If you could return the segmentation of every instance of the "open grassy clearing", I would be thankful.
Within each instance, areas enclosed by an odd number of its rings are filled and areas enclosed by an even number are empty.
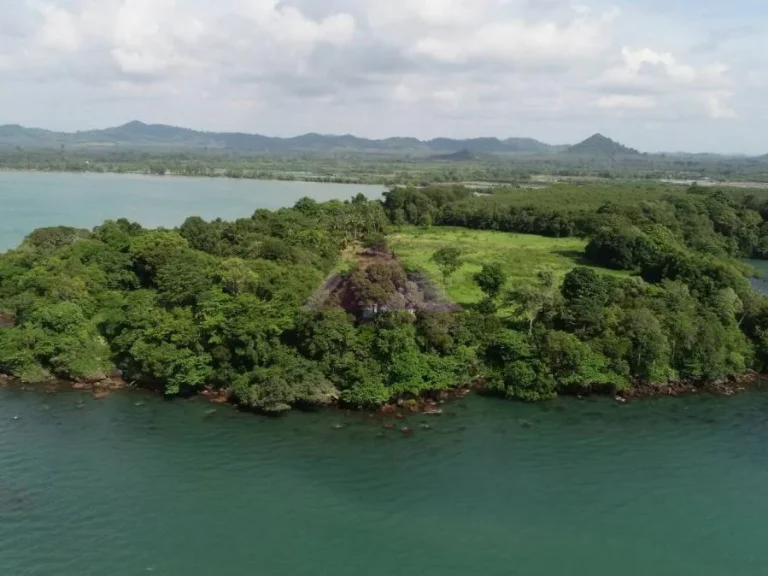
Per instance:
[[[389,236],[389,243],[399,258],[407,267],[425,270],[434,282],[445,288],[449,297],[458,304],[465,305],[477,303],[482,299],[482,291],[474,284],[473,277],[481,269],[483,264],[496,262],[501,263],[509,277],[508,288],[527,282],[532,282],[539,271],[549,270],[561,278],[574,267],[587,265],[581,260],[586,241],[576,238],[555,238],[490,231],[478,231],[461,228],[439,227],[424,229],[413,227],[404,227],[399,231]],[[446,245],[459,247],[463,252],[463,265],[449,280],[447,286],[443,286],[443,278],[437,265],[431,261],[433,254]],[[600,269],[605,272],[617,273]]]

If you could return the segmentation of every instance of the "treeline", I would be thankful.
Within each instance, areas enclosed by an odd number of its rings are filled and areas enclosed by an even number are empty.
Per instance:
[[[425,185],[479,181],[502,183],[515,183],[529,179],[529,171],[516,166],[510,166],[501,160],[486,162],[454,162],[433,160],[428,157],[407,158],[345,153],[341,152],[327,155],[291,153],[276,155],[265,153],[243,154],[231,151],[216,149],[180,152],[161,148],[138,149],[105,147],[98,148],[48,150],[0,149],[0,169],[52,172],[127,173],[137,174],[221,178],[388,185],[405,184],[418,186]]]
[[[719,157],[647,155],[637,156],[571,156],[567,154],[519,155],[497,155],[474,150],[465,150],[443,155],[408,150],[378,151],[339,148],[325,151],[244,151],[214,147],[189,148],[155,144],[115,145],[106,142],[101,145],[63,145],[57,148],[47,148],[0,145],[0,169],[87,172],[120,172],[217,177],[311,180],[338,182],[421,185],[470,182],[515,183],[527,182],[532,175],[609,180],[615,182],[630,180],[654,182],[664,179],[692,180],[751,181],[768,182],[768,162],[763,158],[723,158]]]
[[[532,400],[550,398],[560,392],[581,393],[598,390],[614,393],[639,385],[666,385],[687,382],[702,386],[739,377],[752,369],[763,371],[768,365],[768,300],[755,292],[737,268],[721,268],[713,277],[705,267],[688,277],[663,277],[655,284],[636,277],[622,278],[599,273],[589,268],[577,268],[568,274],[559,288],[548,282],[512,291],[503,300],[515,309],[518,316],[490,338],[482,353],[488,372],[488,388],[510,397]]]
[[[721,257],[762,258],[768,256],[768,199],[748,195],[739,197],[724,192],[693,186],[684,194],[669,194],[662,198],[646,199],[641,192],[634,202],[615,203],[611,199],[611,189],[606,187],[603,193],[604,199],[597,208],[581,205],[576,194],[569,200],[554,201],[548,189],[536,191],[540,199],[535,202],[515,202],[516,191],[500,189],[491,195],[476,196],[472,190],[462,187],[451,188],[434,186],[424,188],[402,187],[393,188],[385,193],[384,207],[391,221],[396,224],[455,226],[481,230],[494,230],[557,237],[611,237],[616,239],[613,256],[597,246],[590,253],[599,264],[624,269],[635,268],[634,264],[626,265],[627,251],[649,251],[653,236],[670,235],[669,241],[691,250]]]

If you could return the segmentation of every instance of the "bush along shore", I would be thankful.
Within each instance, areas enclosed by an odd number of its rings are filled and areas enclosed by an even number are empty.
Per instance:
[[[303,198],[292,208],[275,211],[257,210],[251,217],[231,222],[191,218],[175,230],[148,230],[125,220],[109,221],[90,231],[62,227],[34,230],[19,247],[0,256],[0,371],[8,381],[47,386],[62,379],[99,395],[128,384],[161,390],[168,396],[199,394],[261,412],[278,413],[295,407],[333,405],[367,409],[416,409],[437,412],[440,401],[478,387],[485,394],[527,401],[547,400],[562,394],[608,393],[620,399],[708,390],[731,394],[753,382],[768,363],[768,298],[751,287],[749,270],[738,258],[761,256],[768,231],[761,199],[695,189],[673,198],[637,198],[637,204],[585,206],[577,213],[533,206],[526,209],[528,222],[558,222],[558,229],[587,233],[583,250],[567,270],[526,263],[526,276],[514,276],[514,260],[502,250],[480,266],[457,242],[430,248],[430,274],[425,274],[389,245],[387,233],[397,228],[399,241],[410,234],[417,243],[421,230],[402,226],[411,221],[425,228],[465,209],[489,202],[456,188],[394,189],[381,203],[358,196],[350,201],[319,203]],[[477,297],[458,306],[450,298],[455,277],[465,275],[469,260]]]

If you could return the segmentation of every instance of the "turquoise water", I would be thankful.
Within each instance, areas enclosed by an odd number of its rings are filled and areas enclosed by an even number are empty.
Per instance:
[[[385,428],[379,418],[330,411],[268,419],[210,405],[200,400],[168,402],[136,392],[121,392],[99,402],[83,392],[57,395],[0,388],[0,573],[4,576],[254,575],[454,575],[725,576],[765,574],[768,556],[763,533],[768,511],[768,394],[756,392],[730,398],[701,397],[640,401],[620,406],[608,399],[568,400],[532,406],[474,397],[446,406],[446,415],[393,421],[418,429],[411,437]]]
[[[274,209],[293,205],[301,197],[308,196],[320,201],[349,198],[360,192],[375,198],[384,190],[378,186],[220,179],[160,177],[106,174],[76,174],[0,172],[0,252],[17,246],[27,234],[39,227],[61,225],[90,228],[108,219],[127,218],[148,227],[171,227],[179,225],[189,216],[195,215],[210,219],[218,217],[229,219],[248,217],[258,208]]]

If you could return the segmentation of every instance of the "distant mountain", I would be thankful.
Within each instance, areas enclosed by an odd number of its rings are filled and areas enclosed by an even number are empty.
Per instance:
[[[510,138],[505,140],[501,140],[497,138],[480,138],[461,140],[456,140],[445,138],[438,138],[424,142],[431,150],[450,151],[457,151],[457,145],[461,145],[461,149],[472,150],[480,152],[499,153],[499,152],[514,153],[544,153],[542,154],[552,153],[556,147],[528,138]]]
[[[145,124],[137,120],[118,127],[72,133],[56,132],[13,125],[0,126],[0,147],[17,147],[41,149],[66,147],[89,148],[121,147],[126,148],[159,148],[175,150],[204,149],[217,149],[256,153],[367,153],[413,155],[453,154],[465,150],[471,150],[475,152],[505,155],[537,155],[554,154],[564,147],[553,146],[528,138],[511,138],[504,140],[494,138],[458,139],[440,138],[424,141],[413,138],[398,137],[379,140],[367,139],[349,135],[325,135],[312,133],[290,138],[280,138],[246,133],[206,132],[159,124]]]
[[[568,155],[590,157],[610,157],[621,156],[640,155],[640,151],[627,147],[600,134],[596,134],[580,143],[570,147],[564,152]]]

